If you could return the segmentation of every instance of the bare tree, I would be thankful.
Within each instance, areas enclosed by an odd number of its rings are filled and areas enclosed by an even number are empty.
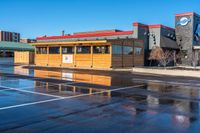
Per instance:
[[[153,46],[149,56],[150,64],[151,67],[152,60],[156,60],[159,61],[162,50],[161,48],[157,46]]]
[[[159,61],[160,64],[165,67],[173,60],[173,53],[171,51],[167,50],[164,51],[163,49],[157,46],[154,46],[152,49],[151,54],[150,52],[149,60],[155,60]]]
[[[162,49],[161,56],[161,57],[159,61],[161,65],[163,65],[165,67],[173,60],[173,56],[172,52],[168,50],[164,51]]]

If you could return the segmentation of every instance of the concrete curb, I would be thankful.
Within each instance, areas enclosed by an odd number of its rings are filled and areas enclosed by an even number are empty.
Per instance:
[[[173,76],[178,76],[189,77],[193,77],[200,78],[200,71],[188,70],[180,70],[174,69],[176,70],[162,69],[158,69],[152,68],[154,69],[148,68],[133,68],[132,71],[133,72],[141,73],[150,74],[162,75]]]

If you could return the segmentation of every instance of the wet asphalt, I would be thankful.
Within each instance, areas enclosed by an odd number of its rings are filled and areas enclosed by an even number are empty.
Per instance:
[[[82,70],[35,68],[25,68],[19,65],[13,65],[13,59],[0,58],[0,132],[5,133],[13,133],[17,132],[22,133],[53,133],[57,132],[62,133],[119,133],[180,133],[199,133],[200,129],[200,84],[198,78],[164,76],[156,75],[150,75],[127,72],[95,71]]]

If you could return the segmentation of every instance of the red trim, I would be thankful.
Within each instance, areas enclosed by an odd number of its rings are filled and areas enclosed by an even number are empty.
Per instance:
[[[122,35],[128,35],[133,34],[133,31],[125,31],[121,32],[109,32],[97,33],[93,33],[79,34],[72,35],[58,36],[52,36],[46,37],[47,36],[40,37],[35,38],[38,40],[56,39],[62,39],[73,38],[77,38],[92,37],[107,36]]]
[[[150,25],[147,27],[152,28],[161,28],[163,26],[160,24],[156,24],[154,25]]]
[[[132,26],[141,26],[143,28],[148,28],[148,25],[147,25],[140,23],[136,22],[132,24],[134,25]]]
[[[186,13],[176,14],[177,17],[182,16],[188,16],[196,14],[193,12],[188,12]]]
[[[164,28],[170,30],[176,30],[174,28],[168,27],[160,24],[148,25],[142,24],[137,22],[132,24],[134,25],[132,26],[140,26],[144,28],[151,28],[149,29],[154,28]]]
[[[156,24],[154,25],[149,25],[149,28],[164,28],[170,30],[176,30],[174,28],[168,27],[160,24]]]

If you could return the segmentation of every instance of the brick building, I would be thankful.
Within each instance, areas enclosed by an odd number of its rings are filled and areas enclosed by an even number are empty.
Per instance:
[[[4,41],[15,42],[20,42],[20,33],[13,32],[3,31],[0,30],[0,41]]]

